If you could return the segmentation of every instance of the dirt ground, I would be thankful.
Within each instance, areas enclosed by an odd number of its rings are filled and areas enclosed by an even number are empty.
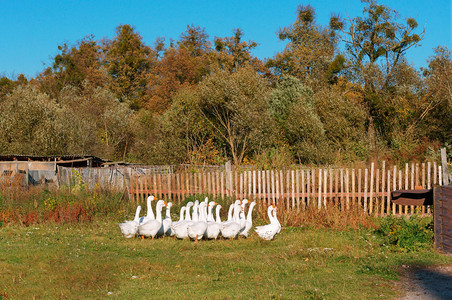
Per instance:
[[[437,266],[425,268],[422,268],[410,266],[402,266],[404,275],[401,280],[401,284],[405,294],[397,299],[414,299],[418,300],[431,299],[452,299],[452,265],[445,266]]]

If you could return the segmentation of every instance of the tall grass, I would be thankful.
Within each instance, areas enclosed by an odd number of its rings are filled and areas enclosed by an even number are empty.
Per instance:
[[[19,223],[27,226],[38,223],[47,222],[66,223],[90,221],[95,216],[106,216],[119,213],[131,204],[124,199],[123,193],[117,193],[98,189],[90,191],[85,189],[76,189],[70,190],[65,187],[58,188],[53,186],[36,186],[22,187],[18,181],[11,180],[0,184],[0,224],[11,223]]]
[[[64,186],[59,188],[50,186],[21,187],[19,181],[11,181],[0,186],[0,223],[18,223],[26,225],[50,221],[59,223],[86,222],[97,216],[110,216],[119,221],[132,218],[137,205],[142,205],[144,214],[146,212],[146,203],[145,199],[135,202],[131,202],[125,193],[111,191],[99,189],[87,190],[84,184],[75,185],[75,188],[69,189]],[[278,218],[283,226],[304,226],[318,228],[331,228],[340,230],[362,228],[375,228],[375,218],[359,210],[354,209],[345,211],[341,211],[339,207],[331,205],[319,210],[315,206],[304,209],[287,209],[283,201],[277,201],[278,211]],[[222,220],[226,219],[229,206],[235,199],[231,197],[221,198],[207,194],[189,195],[181,204],[174,201],[171,213],[173,220],[178,220],[180,208],[188,202],[197,200],[202,201],[206,197],[222,205],[221,214]],[[257,224],[262,224],[268,222],[266,201],[257,200],[257,205],[253,214],[253,221]]]

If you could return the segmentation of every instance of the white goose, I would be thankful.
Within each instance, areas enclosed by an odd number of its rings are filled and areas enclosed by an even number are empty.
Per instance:
[[[281,225],[277,217],[277,211],[278,209],[276,205],[274,209],[273,208],[273,213],[272,213],[275,223],[277,223],[279,225],[279,229],[278,229],[277,233],[280,233],[281,229]]]
[[[125,238],[131,238],[135,236],[136,235],[139,224],[139,215],[141,210],[141,206],[138,206],[136,210],[135,218],[131,221],[127,221],[123,223],[119,223],[119,225],[121,232]]]
[[[171,203],[173,202],[169,202],[168,204],[167,202],[165,217],[162,222],[163,226],[163,234],[167,235],[168,237],[171,233],[171,229],[172,221],[171,217],[170,210],[173,204]]]
[[[222,206],[218,204],[216,210],[216,223],[222,224],[221,218],[220,215],[220,210],[222,207]]]
[[[272,205],[268,207],[268,211],[267,211],[269,219],[270,219],[270,224],[269,224],[262,226],[257,226],[255,230],[259,236],[260,237],[265,240],[272,240],[276,234],[280,231],[281,227],[279,222],[276,217],[276,215],[272,215],[272,211],[277,209],[274,205]]]
[[[254,200],[250,205],[248,211],[246,221],[246,225],[244,230],[242,231],[241,231],[240,235],[247,237],[249,233],[249,231],[252,227],[252,213],[253,209],[256,204],[256,203]]]
[[[240,204],[241,211],[239,215],[240,219],[239,222],[241,229],[240,227],[240,232],[242,232],[244,231],[246,226],[245,209],[246,204],[249,202],[247,199],[244,199],[242,202],[241,206]]]
[[[240,211],[240,200],[238,200],[233,204],[234,206],[234,214],[231,220],[222,223],[221,233],[224,238],[235,238],[240,231],[239,217]],[[231,208],[230,206],[230,210],[231,212]]]
[[[179,221],[173,222],[172,223],[170,229],[170,236],[174,236],[175,234],[174,229],[173,231],[173,227],[179,225],[177,224],[184,221],[184,216],[186,209],[186,208],[184,205],[180,210],[180,214]]]
[[[202,239],[206,231],[207,227],[206,216],[205,214],[206,204],[205,202],[201,202],[199,205],[197,214],[195,214],[196,210],[197,209],[194,210],[193,217],[193,222],[191,223],[187,226],[188,236],[196,242],[201,239]]]
[[[188,238],[188,232],[187,227],[192,221],[190,215],[190,210],[193,205],[193,202],[188,202],[186,206],[185,217],[185,219],[176,223],[173,223],[171,227],[174,234],[177,238],[182,239]]]
[[[207,224],[206,237],[209,239],[214,239],[216,240],[220,232],[221,228],[222,227],[220,223],[215,222],[212,211],[214,206],[218,203],[212,201],[212,202],[209,203],[209,211],[207,219]],[[219,216],[219,209],[221,209],[221,205],[217,205],[217,216]]]
[[[154,199],[154,195],[153,197],[152,195],[147,198],[147,215],[139,219],[139,224],[142,224],[150,220],[154,220],[155,218],[152,208],[152,202]]]
[[[155,220],[150,220],[138,226],[138,233],[144,237],[152,237],[153,240],[155,236],[161,235],[163,234],[162,217],[162,207],[167,205],[166,204],[164,200],[160,200],[157,202],[156,211],[156,215],[157,215]]]

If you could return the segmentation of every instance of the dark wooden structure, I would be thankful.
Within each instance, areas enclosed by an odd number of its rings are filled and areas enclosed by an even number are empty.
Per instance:
[[[434,222],[435,244],[436,249],[440,251],[448,254],[452,254],[452,185],[443,186],[439,186],[434,188],[434,210],[433,208],[434,216]]]
[[[100,167],[108,161],[95,156],[83,155],[64,155],[44,156],[28,155],[6,154],[0,154],[0,162],[8,162],[12,163],[21,162],[51,162],[56,165],[68,167]]]
[[[420,189],[418,190],[396,190],[391,192],[391,199],[392,203],[399,205],[413,205],[417,206],[428,205],[433,205],[433,189]]]

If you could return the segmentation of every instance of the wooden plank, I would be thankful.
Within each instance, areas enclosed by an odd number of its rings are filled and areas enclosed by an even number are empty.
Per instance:
[[[443,176],[442,170],[442,166],[439,165],[438,168],[438,178],[439,176],[438,181],[439,185],[442,185],[443,183],[442,174]]]
[[[216,193],[216,197],[221,197],[223,188],[222,187],[222,178],[221,176],[222,172],[220,171],[216,171],[216,186],[217,188]]]
[[[306,204],[309,208],[310,204],[310,190],[311,174],[311,170],[309,169],[307,170],[306,171]]]
[[[367,203],[367,199],[368,193],[367,195],[368,189],[368,168],[365,169],[364,184],[364,197],[363,201],[364,207],[364,212],[367,213],[368,211]]]
[[[319,176],[318,185],[318,201],[317,206],[319,210],[321,209],[322,205],[321,201],[322,189],[322,181],[323,177],[322,173],[322,169],[320,168],[318,172]]]
[[[296,199],[295,191],[296,185],[296,175],[295,170],[291,170],[291,180],[292,198],[292,209],[296,208],[295,207]]]
[[[380,181],[380,171],[378,168],[376,171],[376,182],[375,186],[376,200],[375,213],[378,214],[381,206],[380,201],[381,203],[381,197],[377,196],[379,195],[380,184],[379,179]]]
[[[239,186],[238,175],[237,170],[234,170],[234,181],[233,186],[234,184],[235,198],[238,199],[239,197],[238,195],[239,191]]]
[[[275,192],[275,177],[274,172],[275,171],[271,170],[271,185],[272,195],[273,203],[274,205],[276,201]]]
[[[203,170],[198,173],[198,178],[199,194],[204,194],[206,189],[206,177],[204,172]]]
[[[344,173],[342,167],[340,170],[340,205],[341,211],[344,211],[344,207],[345,203],[344,198]]]
[[[252,172],[250,171],[246,172],[248,173],[248,196],[246,197],[250,198],[252,193]]]
[[[382,164],[382,186],[381,190],[383,194],[382,198],[381,207],[381,214],[383,215],[385,212],[385,194],[384,196],[385,190],[385,182],[386,174],[385,165],[385,161],[383,161]]]
[[[225,197],[225,179],[224,172],[221,172],[220,175],[220,186],[221,184],[220,191],[221,199],[223,200]]]
[[[169,202],[173,200],[172,191],[172,184],[173,180],[172,175],[168,173],[167,176],[167,190],[168,188],[167,197],[167,201]]]
[[[356,169],[352,168],[352,205],[355,206],[357,205],[356,196],[356,189],[355,180],[356,182],[355,174],[355,170]]]
[[[261,197],[265,202],[267,198],[267,191],[266,186],[267,188],[266,181],[266,171],[264,170],[262,170],[261,173],[262,190]],[[265,203],[267,203],[266,201]]]
[[[415,185],[418,186],[420,185],[419,176],[420,175],[419,170],[419,164],[417,163],[416,162],[415,178]]]
[[[436,185],[437,183],[437,166],[436,162],[433,162],[433,185]]]
[[[141,175],[139,178],[140,190],[140,200],[143,201],[144,199],[144,193],[143,189],[144,191],[143,176],[145,175]]]
[[[148,197],[150,193],[149,194],[148,181],[148,174],[145,174],[144,177],[144,187],[145,195],[145,199],[147,199],[147,197]]]
[[[407,162],[405,165],[405,189],[408,190],[409,188],[409,169],[408,171],[409,167],[409,165]],[[406,214],[408,214],[408,208],[410,207],[406,206],[404,207],[405,213]]]
[[[180,201],[183,202],[185,201],[186,185],[186,178],[185,173],[180,173],[180,185],[181,189],[180,194]],[[179,204],[180,206],[180,203]]]
[[[288,169],[286,172],[285,183],[286,181],[286,194],[285,192],[286,198],[286,205],[288,211],[290,208],[290,195],[289,185],[290,179],[289,181],[290,176],[290,172]]]
[[[413,162],[411,165],[411,189],[415,189],[415,167]],[[415,212],[415,207],[413,204],[411,207],[411,213],[414,214]]]
[[[266,174],[267,190],[267,198],[268,200],[272,199],[272,195],[271,190],[272,192],[271,185],[271,172],[270,170],[266,170]],[[270,202],[271,201],[267,201],[267,206]]]
[[[174,174],[175,180],[175,192],[174,190],[175,196],[175,200],[177,200],[179,206],[181,202],[181,186],[180,173],[176,173]]]
[[[305,186],[305,172],[302,168],[301,173],[301,191],[302,195],[301,197],[302,203],[301,201],[303,210],[306,208],[306,203],[305,199],[306,195]]]
[[[281,196],[280,194],[280,196],[284,202],[284,178],[282,170],[279,170],[279,183],[280,187],[279,188]]]
[[[397,189],[396,185],[397,173],[397,167],[395,164],[393,167],[393,190],[396,190]],[[393,202],[392,208],[392,212],[394,216],[396,213],[396,206]]]
[[[326,209],[326,205],[327,189],[327,177],[328,169],[325,169],[323,172],[323,198],[323,205]]]
[[[257,182],[256,174],[256,170],[253,170],[252,172],[253,184],[252,195],[253,195],[252,197],[253,199],[256,198],[257,194],[257,189],[256,180]]]
[[[261,170],[258,170],[257,173],[257,192],[258,190],[256,197],[258,199],[262,199],[262,174]]]
[[[139,179],[137,174],[135,177],[136,193],[136,202],[138,203],[140,201],[139,196],[139,181],[138,183]]]
[[[300,181],[299,179],[300,175],[300,171],[298,168],[295,170],[295,174],[296,178],[295,180],[296,190],[296,195],[297,211],[300,211]]]
[[[374,162],[371,163],[370,176],[370,184],[369,201],[369,209],[371,215],[373,212],[373,197],[374,179]]]
[[[242,199],[243,197],[244,190],[243,188],[244,184],[243,182],[244,178],[243,173],[240,173],[239,178],[239,195],[238,199]]]
[[[386,196],[387,204],[386,209],[386,213],[389,215],[391,211],[390,208],[390,195],[391,187],[390,189],[391,176],[391,172],[388,167],[387,174],[387,182],[386,186],[387,190]]]
[[[339,175],[339,170],[337,169],[335,169],[335,201],[336,205],[339,205],[339,177],[338,173]]]
[[[311,192],[312,202],[314,206],[315,204],[315,200],[316,184],[316,173],[314,168],[310,170],[312,170],[311,177],[311,183],[312,183],[311,188]]]
[[[402,170],[399,170],[398,173],[399,178],[398,179],[398,184],[399,182],[398,188],[400,189],[404,188],[402,186]],[[403,212],[402,210],[403,206],[399,205],[398,204],[398,208],[399,214],[402,214]]]
[[[349,210],[350,208],[350,201],[349,192],[350,194],[349,187],[349,170],[350,169],[346,168],[345,176],[345,180],[346,202],[346,209]]]
[[[198,182],[197,184],[198,178],[198,173],[191,173],[190,179],[191,183],[191,195],[195,195],[198,194]]]
[[[212,179],[211,172],[205,172],[204,175],[205,173],[206,181],[206,193],[205,193],[206,195],[210,195],[212,191]]]
[[[330,205],[334,204],[333,203],[333,172],[332,168],[329,168],[329,189],[330,193],[329,200]]]
[[[358,169],[358,207],[361,208],[362,202],[362,169]]]
[[[425,163],[422,163],[422,188],[426,189],[425,188],[426,184],[426,177],[425,179],[426,173],[426,167]],[[422,206],[422,214],[425,214],[426,208],[425,210],[425,206]]]
[[[132,191],[133,189],[133,176],[134,175],[130,174],[129,181],[129,188],[130,186],[129,193],[129,199],[133,201],[132,202],[135,200],[134,197],[134,195]],[[70,184],[68,184],[69,189],[70,188]],[[67,176],[67,171],[66,174]]]

